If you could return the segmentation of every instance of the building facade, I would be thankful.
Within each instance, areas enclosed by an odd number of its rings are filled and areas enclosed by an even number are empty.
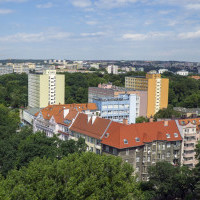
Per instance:
[[[89,87],[88,90],[88,102],[91,103],[93,102],[93,99],[100,98],[107,98],[111,97],[114,98],[118,98],[119,95],[123,95],[128,94],[126,95],[134,94],[138,96],[140,100],[139,111],[139,116],[143,116],[146,117],[147,113],[147,91],[136,91],[132,89],[120,87],[115,86],[110,83],[108,84],[99,84],[98,87]]]
[[[145,123],[130,125],[125,126],[125,125],[114,122],[112,122],[108,129],[102,138],[102,152],[105,154],[109,154],[122,157],[122,159],[132,165],[134,169],[140,180],[147,181],[149,177],[147,171],[148,167],[153,165],[157,162],[162,161],[166,161],[174,165],[177,165],[181,163],[181,157],[182,139],[178,129],[174,120],[170,121],[154,122]]]
[[[195,157],[195,147],[197,144],[200,138],[199,128],[200,122],[200,118],[194,118],[190,119],[186,119],[176,120],[176,122],[180,132],[183,139],[182,144],[182,153],[181,164],[191,168],[195,167],[195,166],[198,162]]]
[[[38,73],[30,73],[28,77],[28,103],[29,107],[36,107],[40,108],[55,104],[64,104],[65,98],[65,76],[63,75],[58,75],[56,74],[56,70],[46,70],[42,73],[44,74]]]
[[[13,73],[13,67],[12,66],[0,65],[0,75],[9,74]]]
[[[182,76],[188,76],[189,74],[189,72],[184,70],[180,70],[182,71],[177,71],[176,74]]]
[[[127,120],[128,124],[130,124],[135,123],[136,119],[139,115],[140,103],[140,97],[135,94],[129,94],[131,95],[124,94],[126,95],[120,95],[117,97],[98,98],[94,98],[92,103],[96,103],[101,114],[99,115],[103,118],[122,123],[125,121],[123,120]]]
[[[126,77],[125,80],[125,87],[130,89],[131,88],[135,90],[141,90],[146,91],[148,92],[147,103],[147,117],[150,117],[155,115],[160,109],[167,108],[168,104],[169,81],[169,79],[161,78],[161,75],[159,74],[146,74],[146,78],[144,77]]]

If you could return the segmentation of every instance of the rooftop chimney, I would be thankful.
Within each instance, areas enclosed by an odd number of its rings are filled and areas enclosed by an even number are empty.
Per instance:
[[[128,125],[128,119],[123,119],[123,124]]]
[[[168,126],[168,121],[166,120],[164,120],[164,126]]]
[[[153,122],[153,117],[150,117],[149,122]]]

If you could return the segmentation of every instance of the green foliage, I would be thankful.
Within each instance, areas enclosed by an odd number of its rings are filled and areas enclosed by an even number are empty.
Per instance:
[[[151,166],[148,171],[149,173],[149,182],[141,184],[141,187],[145,194],[146,199],[155,199],[159,200],[166,199],[164,200],[170,199],[168,200],[179,199],[195,199],[192,195],[194,190],[195,178],[194,180],[193,172],[186,167],[174,166],[171,164],[167,162],[157,162],[155,166]]]
[[[189,77],[183,77],[176,75],[171,74],[173,73],[164,73],[163,77],[169,78],[169,104],[170,104],[175,107],[179,107],[194,108],[198,107],[200,104],[200,91],[199,93],[200,85],[200,80],[195,80]]]
[[[18,108],[22,106],[24,107],[27,106],[28,102],[28,78],[27,74],[8,74],[0,76],[0,103],[4,104],[4,105],[9,107]]]
[[[54,161],[44,158],[43,159],[37,158],[26,167],[21,168],[19,171],[15,170],[11,171],[6,179],[0,178],[0,195],[1,199],[32,199],[30,200],[39,199],[57,200],[68,199],[75,199],[79,200],[90,199],[92,200],[97,199],[101,200],[120,199],[133,199],[132,196],[136,194],[136,200],[139,193],[136,182],[132,176],[132,168],[128,163],[123,163],[121,159],[113,156],[102,156],[91,153],[85,153],[81,154],[72,154],[60,160],[55,159]]]
[[[136,123],[141,123],[150,121],[145,117],[141,116],[142,117],[137,117],[136,119]]]
[[[23,166],[25,166],[36,157],[44,158],[44,156],[48,158],[55,159],[55,158],[60,159],[65,156],[66,156],[70,153],[80,152],[79,153],[86,151],[86,146],[84,139],[81,138],[77,141],[71,140],[67,141],[63,141],[59,139],[59,138],[55,136],[51,138],[46,137],[45,133],[38,132],[34,134],[31,129],[27,128],[23,128],[20,132],[12,134],[12,137],[6,138],[0,140],[0,167],[1,165],[0,172],[5,176],[10,170],[15,168],[19,169]]]
[[[170,105],[169,104],[168,108],[159,110],[154,116],[154,119],[157,120],[159,118],[169,118],[176,117],[180,117],[181,115],[180,113],[172,109],[174,108]]]

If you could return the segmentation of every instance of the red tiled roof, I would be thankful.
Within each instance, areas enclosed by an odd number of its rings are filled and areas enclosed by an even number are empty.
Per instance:
[[[120,149],[144,145],[144,143],[152,142],[157,140],[176,141],[182,140],[182,139],[175,121],[171,120],[172,121],[168,121],[168,126],[164,126],[164,121],[157,122],[141,123],[128,125],[120,124],[116,122],[112,122],[107,131],[106,132],[108,136],[104,135],[102,139],[102,144],[104,144]],[[128,142],[128,144],[123,143],[125,138]],[[174,133],[178,133],[178,137],[174,137]],[[170,134],[170,138],[167,138],[166,134]],[[136,142],[136,138],[139,138],[139,142]]]
[[[92,116],[88,123],[88,115],[81,113],[79,113],[75,121],[71,127],[70,130],[86,135],[92,137],[99,139],[103,134],[108,126],[110,122],[110,120],[97,117],[96,118],[94,122],[92,124]]]
[[[57,119],[57,121],[63,121],[63,112],[64,108],[66,109],[70,109],[75,110],[81,112],[84,110],[97,110],[97,107],[95,103],[88,103],[84,104],[64,104],[54,105],[50,105],[40,110],[40,111],[42,114],[44,119],[49,120],[50,120],[53,115],[55,119],[56,117]],[[39,112],[38,112],[34,115],[37,116],[38,116]]]
[[[180,125],[185,125],[189,123],[192,123],[194,126],[195,124],[198,131],[200,128],[200,118],[190,118],[188,119],[184,119],[178,120]],[[184,122],[184,124],[181,123]]]

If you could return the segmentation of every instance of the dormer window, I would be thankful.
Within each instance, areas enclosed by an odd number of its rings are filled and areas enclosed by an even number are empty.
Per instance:
[[[170,138],[170,134],[166,134],[166,137],[169,138]]]
[[[126,139],[124,139],[124,144],[128,144],[128,140]]]
[[[184,125],[185,123],[185,121],[182,121],[181,124]]]
[[[136,142],[140,142],[140,140],[137,136],[135,139]]]
[[[176,137],[178,137],[178,134],[176,133],[174,133],[174,137],[178,138]]]

